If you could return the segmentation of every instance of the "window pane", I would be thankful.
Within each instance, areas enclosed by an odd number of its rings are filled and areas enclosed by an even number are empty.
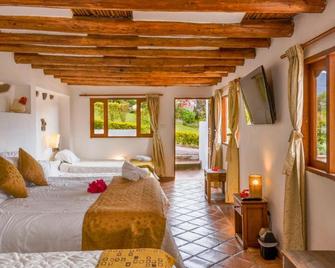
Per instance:
[[[141,134],[149,134],[151,133],[150,120],[149,112],[148,108],[148,104],[145,100],[145,102],[141,102]]]
[[[104,103],[102,102],[95,102],[94,105],[94,134],[101,135],[105,134],[104,133]]]
[[[129,99],[125,100],[108,100],[108,136],[136,136],[136,99]]]
[[[316,129],[317,141],[317,159],[320,161],[327,162],[327,72],[324,70],[317,75],[316,79],[317,101],[317,120],[316,124],[317,130]]]

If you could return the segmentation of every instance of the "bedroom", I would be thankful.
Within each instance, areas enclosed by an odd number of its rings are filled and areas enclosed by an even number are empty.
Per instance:
[[[148,95],[159,95],[159,111],[158,128],[164,153],[165,173],[160,175],[161,185],[170,200],[170,209],[178,213],[178,202],[195,203],[199,199],[204,206],[180,211],[171,227],[176,232],[174,241],[178,246],[186,267],[228,266],[233,267],[260,265],[274,267],[280,265],[281,253],[276,261],[264,261],[257,250],[250,249],[233,253],[226,248],[235,249],[238,245],[232,245],[235,233],[232,205],[215,202],[208,204],[204,196],[204,175],[193,171],[175,171],[174,164],[174,107],[176,98],[211,98],[220,90],[221,97],[228,93],[227,86],[233,79],[243,78],[260,66],[264,66],[266,78],[273,89],[277,118],[274,124],[246,125],[242,95],[238,93],[239,102],[238,123],[239,173],[226,189],[236,193],[248,188],[248,176],[254,173],[262,175],[263,195],[271,216],[271,229],[279,243],[279,254],[284,247],[286,234],[284,224],[285,176],[282,171],[286,157],[292,125],[290,120],[288,96],[289,60],[280,58],[291,46],[306,43],[335,26],[334,1],[293,1],[295,5],[279,0],[273,6],[267,1],[256,1],[252,7],[245,0],[238,4],[224,5],[225,1],[211,2],[199,1],[193,6],[161,1],[143,6],[136,1],[126,1],[126,8],[119,2],[102,1],[94,10],[121,10],[117,12],[88,11],[91,1],[70,4],[66,3],[21,0],[17,1],[0,1],[0,78],[3,84],[0,89],[0,152],[18,152],[20,147],[37,159],[47,161],[55,156],[56,150],[70,149],[85,164],[100,161],[100,167],[87,166],[92,171],[103,170],[105,161],[113,162],[112,175],[120,174],[123,161],[141,155],[153,157],[153,135],[141,136],[140,123],[136,123],[136,137],[107,137],[108,108],[104,111],[103,132],[102,137],[92,137],[92,116],[90,98],[117,99],[145,100]],[[335,250],[334,216],[331,212],[335,188],[332,170],[312,168],[310,159],[306,159],[306,239],[304,243],[306,250]],[[194,240],[183,233],[197,234],[194,230],[202,226],[196,212],[207,210],[219,211],[215,232],[217,236],[211,234],[203,235]],[[304,49],[306,59],[334,47],[334,36],[331,32]],[[95,178],[105,178],[99,172],[77,181],[75,174],[54,183],[77,185],[82,191]],[[216,155],[215,166],[227,168],[226,155],[227,145],[216,139],[220,155]],[[9,112],[12,100],[27,97],[24,114]],[[132,102],[131,109],[133,123],[141,120],[141,108]],[[197,241],[205,237],[220,241],[221,248]],[[195,253],[186,247],[187,244],[206,248]],[[79,56],[83,58],[98,58],[102,55],[109,56],[106,60],[72,59]],[[229,237],[230,241],[218,239],[218,231]],[[48,251],[45,245],[33,250],[37,253]],[[156,27],[158,21],[171,21],[167,28],[162,24]],[[54,133],[60,135],[59,143],[53,144]],[[240,26],[233,31],[228,27],[232,24]],[[304,145],[309,141],[304,129]],[[67,251],[70,249],[58,247],[56,251]],[[328,152],[332,155],[333,149],[330,144]],[[215,66],[205,68],[206,62]],[[11,248],[11,252],[25,251]],[[200,27],[205,22],[209,28]],[[74,246],[71,251],[81,249]],[[214,142],[215,134],[209,140]],[[241,65],[241,57],[246,59]],[[94,22],[96,26],[86,25]],[[187,214],[195,216],[188,219]]]

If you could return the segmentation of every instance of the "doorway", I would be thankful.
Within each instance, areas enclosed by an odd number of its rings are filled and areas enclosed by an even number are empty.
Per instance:
[[[175,170],[186,170],[188,169],[199,170],[208,168],[208,155],[209,151],[208,140],[208,123],[210,103],[210,98],[176,98],[175,101]]]

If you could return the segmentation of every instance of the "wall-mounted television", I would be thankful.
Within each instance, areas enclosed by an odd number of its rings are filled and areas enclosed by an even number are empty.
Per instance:
[[[276,119],[276,115],[274,98],[272,89],[268,84],[263,66],[260,66],[252,72],[240,80],[241,86],[241,90],[244,103],[245,107],[245,113],[247,124],[274,124]]]

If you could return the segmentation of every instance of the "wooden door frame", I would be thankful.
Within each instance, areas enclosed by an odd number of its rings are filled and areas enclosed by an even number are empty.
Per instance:
[[[174,100],[174,129],[173,127],[174,133],[173,144],[174,148],[173,153],[174,151],[174,179],[176,176],[176,101],[179,100],[209,100],[210,103],[212,97],[211,96],[209,97],[175,97]],[[209,108],[210,110],[210,106],[209,104]]]

